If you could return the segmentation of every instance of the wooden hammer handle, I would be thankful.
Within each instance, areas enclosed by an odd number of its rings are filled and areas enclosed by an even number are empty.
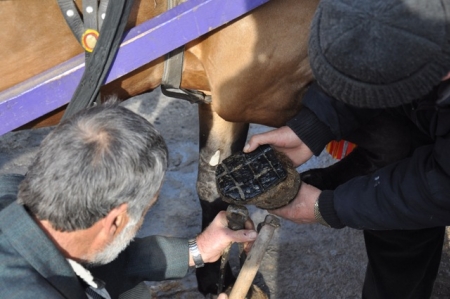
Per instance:
[[[246,296],[258,271],[260,265],[264,255],[273,235],[275,229],[280,226],[280,220],[273,215],[268,214],[266,217],[262,227],[247,257],[244,264],[241,269],[229,296],[229,299],[244,299]]]

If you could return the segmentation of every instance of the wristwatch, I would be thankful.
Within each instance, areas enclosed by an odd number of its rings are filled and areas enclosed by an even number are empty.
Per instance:
[[[323,218],[320,212],[319,207],[319,200],[317,199],[314,206],[314,215],[315,219],[317,222],[318,223],[325,226],[330,227],[330,226]]]
[[[195,237],[194,239],[192,239],[188,240],[189,250],[193,258],[195,265],[196,268],[200,268],[204,266],[204,262],[202,258],[199,250],[197,244]]]

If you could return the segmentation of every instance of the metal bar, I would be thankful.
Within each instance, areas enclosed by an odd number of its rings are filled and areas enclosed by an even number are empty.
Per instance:
[[[148,63],[182,45],[229,22],[238,17],[269,1],[270,0],[189,0],[133,28],[126,35],[107,78],[105,84],[114,80]],[[84,54],[81,54],[45,72],[0,93],[0,136],[68,103],[82,76],[84,69]]]

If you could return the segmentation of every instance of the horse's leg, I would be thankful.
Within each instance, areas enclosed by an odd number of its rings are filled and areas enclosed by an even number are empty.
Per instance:
[[[202,228],[207,227],[220,210],[226,210],[227,204],[221,200],[217,191],[215,180],[215,171],[216,167],[220,162],[231,154],[242,149],[245,143],[248,131],[249,125],[245,123],[234,123],[225,121],[212,110],[211,105],[205,104],[199,104],[199,124],[200,128],[199,157],[199,163],[197,183],[197,190],[201,205],[202,211]],[[199,291],[204,294],[216,294],[218,288],[220,260],[217,263],[205,264],[205,267],[197,269],[196,273],[197,277]],[[225,288],[234,282],[234,278],[231,272],[231,267],[227,265],[225,280]]]

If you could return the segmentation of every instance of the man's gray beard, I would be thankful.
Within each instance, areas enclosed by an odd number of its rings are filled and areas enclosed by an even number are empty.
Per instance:
[[[111,243],[107,245],[105,249],[95,254],[94,258],[89,261],[89,266],[102,265],[106,264],[116,259],[119,254],[127,247],[134,238],[136,234],[138,229],[137,224],[138,226],[138,221],[135,221],[131,219],[123,230]]]

